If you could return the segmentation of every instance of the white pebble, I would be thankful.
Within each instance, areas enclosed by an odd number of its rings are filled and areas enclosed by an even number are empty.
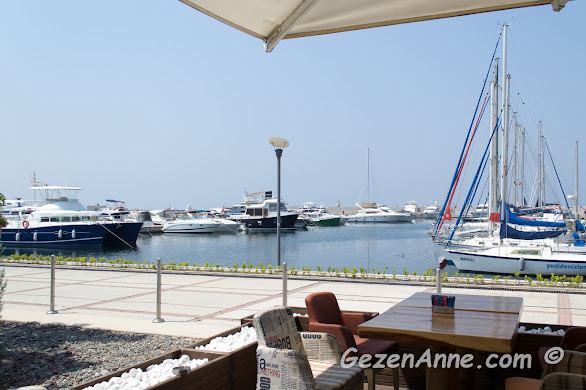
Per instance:
[[[133,368],[119,377],[113,377],[109,380],[84,389],[85,390],[124,390],[145,389],[149,387],[155,386],[164,381],[173,378],[172,369],[177,366],[182,365],[190,366],[192,369],[208,362],[208,359],[192,359],[187,355],[183,355],[177,359],[165,359],[162,363],[149,366],[144,372],[139,368]]]
[[[227,352],[231,352],[251,343],[257,341],[256,333],[254,328],[248,327],[244,327],[238,332],[234,334],[229,335],[225,337],[217,337],[211,340],[207,345],[196,347],[196,349],[202,349],[216,351]]]

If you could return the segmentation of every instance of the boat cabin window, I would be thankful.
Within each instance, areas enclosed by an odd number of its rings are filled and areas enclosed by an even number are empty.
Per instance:
[[[91,220],[93,221],[97,221],[98,220],[98,216],[91,216]]]
[[[61,218],[60,216],[60,221],[63,222],[71,222],[71,217],[69,216],[62,216]]]
[[[59,222],[59,217],[50,217],[50,222]]]
[[[248,209],[246,212],[247,215],[254,216],[263,216],[263,209],[261,208],[257,208],[253,209]]]
[[[268,205],[269,209],[269,212],[277,212],[277,204],[273,203],[269,203]],[[284,203],[281,203],[280,205],[281,211],[287,211],[286,207]],[[308,211],[312,211],[315,209],[311,208],[308,208]]]
[[[82,221],[90,221],[90,216],[82,216]]]
[[[80,217],[78,216],[72,216],[71,219],[72,222],[75,222],[80,221]]]
[[[41,217],[41,222],[49,222],[49,217]]]

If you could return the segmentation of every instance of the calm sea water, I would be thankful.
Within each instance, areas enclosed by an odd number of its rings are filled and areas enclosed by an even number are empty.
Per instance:
[[[387,275],[395,270],[402,275],[404,266],[405,271],[421,273],[430,268],[435,268],[440,251],[426,233],[433,222],[425,220],[406,224],[349,224],[338,227],[312,227],[307,230],[281,233],[281,261],[300,269],[306,267],[327,269],[329,265],[334,268],[352,267],[382,270],[388,266]],[[159,257],[165,262],[181,263],[185,262],[202,264],[206,262],[230,267],[235,263],[277,265],[277,250],[276,233],[239,233],[237,234],[212,234],[208,235],[182,234],[143,235],[137,240],[137,249],[103,250],[89,249],[35,250],[13,250],[6,248],[4,254],[18,253],[69,256],[76,257],[80,256],[113,259],[119,258],[136,261],[154,261]]]

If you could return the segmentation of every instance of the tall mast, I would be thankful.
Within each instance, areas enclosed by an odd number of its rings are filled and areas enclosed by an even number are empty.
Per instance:
[[[576,141],[576,221],[580,221],[580,203],[578,200],[578,152],[578,141]]]
[[[541,154],[542,155],[541,162],[542,166],[541,167],[541,192],[542,206],[546,206],[545,195],[545,157],[546,139],[545,135],[542,135],[542,139],[541,146],[542,147]],[[541,122],[539,122],[540,127],[541,129]]]
[[[542,147],[541,124],[541,120],[538,123],[538,162],[537,181],[538,189],[537,193],[538,199],[538,206],[541,207],[543,206],[542,191],[542,185],[543,187],[542,178],[542,158],[543,160],[542,151]]]
[[[367,150],[367,188],[366,186],[367,192],[367,202],[370,202],[369,191],[369,186],[370,168],[370,160],[369,147]]]
[[[510,77],[507,73],[507,27],[506,23],[503,27],[503,77],[505,85],[503,92],[503,103],[502,108],[503,112],[501,154],[501,189],[500,187],[501,200],[500,221],[505,222],[506,193],[507,189],[507,176],[508,166],[507,162],[508,144],[509,100]]]
[[[498,222],[498,192],[499,194],[498,185],[499,180],[498,165],[498,131],[494,131],[498,123],[498,70],[498,58],[496,58],[494,68],[494,80],[491,84],[491,122],[490,135],[492,135],[490,158],[490,177],[489,200],[489,217],[491,222]]]
[[[517,112],[513,112],[514,121],[513,119],[514,125],[514,151],[513,155],[514,159],[513,173],[514,203],[515,206],[518,206],[518,188],[517,190],[518,184],[517,180],[518,162],[518,149],[517,145],[518,141],[518,129],[517,116]]]
[[[524,168],[524,155],[525,135],[525,128],[521,129],[520,152],[520,200],[521,206],[525,206],[524,189],[525,185]]]

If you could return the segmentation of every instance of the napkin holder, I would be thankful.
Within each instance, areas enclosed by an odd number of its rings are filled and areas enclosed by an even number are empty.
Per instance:
[[[432,305],[432,313],[452,314],[454,314],[454,307],[450,306],[440,306]]]

